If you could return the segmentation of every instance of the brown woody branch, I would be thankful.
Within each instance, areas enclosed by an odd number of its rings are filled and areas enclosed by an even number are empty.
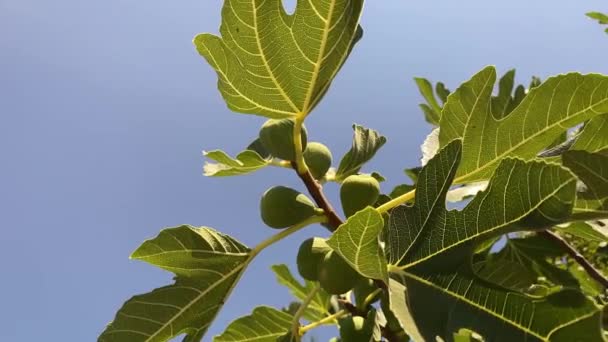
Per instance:
[[[297,164],[292,161],[292,166],[298,176],[302,181],[315,202],[319,208],[323,209],[328,220],[326,227],[333,233],[343,222],[334,209],[331,204],[325,196],[323,192],[322,185],[316,180],[314,178],[308,169],[303,173],[297,172]],[[347,301],[340,301],[345,308],[354,315],[366,317],[366,314],[357,309],[353,304]],[[398,337],[392,331],[385,327],[386,328],[382,328],[382,336],[389,342],[399,341]],[[386,290],[387,288],[386,284],[379,280],[374,280],[375,284],[381,289]]]
[[[328,229],[333,232],[343,223],[341,219],[337,214],[330,203],[325,196],[322,189],[322,185],[314,179],[312,175],[308,169],[305,173],[297,173],[297,166],[295,162],[292,162],[292,166],[298,175],[305,185],[308,191],[313,198],[319,208],[323,209],[328,220]]]
[[[543,237],[556,243],[562,247],[567,253],[571,257],[582,267],[583,267],[588,274],[596,281],[601,284],[604,288],[608,288],[608,279],[598,270],[581,254],[572,246],[568,242],[558,235],[548,230],[546,230],[539,233]]]

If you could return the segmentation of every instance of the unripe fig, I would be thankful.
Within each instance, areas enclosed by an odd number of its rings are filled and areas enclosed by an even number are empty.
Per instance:
[[[325,239],[315,237],[305,240],[300,247],[297,256],[297,265],[299,273],[305,279],[312,281],[318,281],[319,267],[325,256],[331,249],[326,243]]]
[[[373,205],[377,200],[380,193],[380,186],[378,181],[371,176],[363,175],[351,175],[343,181],[340,191],[341,204],[345,215],[349,217],[368,206]]]
[[[299,223],[315,214],[316,208],[312,201],[302,193],[290,188],[282,186],[275,186],[266,191],[262,196],[260,204],[261,217],[264,223],[273,228],[285,228]]]
[[[373,325],[367,322],[365,318],[360,316],[352,316],[340,320],[340,336],[343,341],[369,341],[372,339],[373,331]]]
[[[353,291],[355,299],[355,302],[360,309],[364,310],[367,309],[363,307],[363,305],[368,296],[372,294],[377,288],[372,279],[363,278],[354,286]],[[379,296],[377,296],[367,305],[371,304],[379,299]]]
[[[326,174],[330,167],[332,162],[332,155],[328,147],[323,144],[316,142],[308,143],[306,149],[303,154],[304,159],[312,175],[316,179],[320,179]]]
[[[291,119],[272,119],[267,121],[261,128],[259,134],[259,138],[263,146],[275,157],[285,160],[291,161],[295,160],[295,155],[294,136],[293,134],[295,122]],[[302,125],[301,135],[302,149],[305,150],[307,143],[307,133],[305,127]]]
[[[322,288],[330,294],[342,294],[352,289],[360,278],[359,274],[339,255],[333,251],[330,251],[324,258],[319,268],[319,272],[318,279]]]

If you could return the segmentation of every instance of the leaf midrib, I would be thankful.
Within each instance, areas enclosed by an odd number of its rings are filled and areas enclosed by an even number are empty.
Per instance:
[[[256,43],[260,52],[260,56],[267,71],[272,81],[276,84],[277,89],[294,111],[294,114],[300,111],[291,99],[286,93],[278,81],[274,74],[269,65],[266,57],[265,52],[262,47],[261,42],[259,35],[258,24],[258,20],[257,15],[258,9],[255,4],[255,0],[251,0],[251,5],[253,13],[253,23]],[[280,7],[281,3],[282,2],[277,1]],[[290,30],[292,29],[288,28]]]
[[[322,35],[321,44],[317,58],[317,60],[314,65],[311,81],[305,99],[302,111],[298,115],[305,117],[310,111],[310,106],[313,93],[319,76],[320,68],[322,62],[324,58],[327,42],[330,30],[331,18],[332,18],[336,3],[337,0],[333,0],[330,4],[327,17],[324,22],[323,37]],[[311,6],[315,7],[313,6],[311,0]]]
[[[604,104],[608,99],[604,99],[573,114],[565,118],[555,122],[551,125],[547,126],[543,129],[533,134],[502,153],[496,156],[490,161],[486,163],[481,167],[476,168],[472,171],[457,177],[454,181],[455,184],[462,184],[467,178],[477,174],[490,167],[506,157],[512,152],[528,142],[533,139],[558,125],[561,126],[562,123],[566,121],[571,120],[585,112],[589,110],[593,110],[593,108]],[[501,122],[504,122],[508,116],[501,120],[496,120],[493,118],[491,119],[498,123],[497,130],[501,127]]]
[[[174,321],[207,294],[218,286],[248,265],[248,259],[245,263],[240,264],[214,283],[210,285],[207,289],[203,291],[187,304],[183,307],[176,313],[164,324],[159,328],[157,329],[155,333],[149,336],[145,341],[148,342],[153,341],[153,338],[163,331],[168,327],[172,325]],[[225,297],[230,294],[231,290],[238,281],[234,281],[233,286],[229,289],[228,293]]]
[[[506,227],[519,221],[537,209],[548,199],[552,197],[562,189],[571,183],[576,181],[573,177],[569,181],[565,182],[557,188],[552,192],[546,196],[533,207],[530,208],[526,213],[515,218],[509,221],[497,226],[474,235],[472,235],[453,244],[447,247],[432,253],[422,258],[410,263],[397,267],[401,270],[405,270],[409,268],[432,258],[435,256],[443,253],[458,246],[487,234],[490,234],[499,229]],[[400,261],[404,259],[403,256]]]
[[[528,328],[522,326],[518,323],[510,320],[503,316],[502,316],[495,312],[488,309],[487,308],[476,303],[467,298],[465,292],[465,295],[461,295],[445,289],[427,280],[408,272],[403,272],[402,274],[407,277],[422,284],[433,288],[445,294],[453,297],[460,301],[464,302],[501,320],[508,323],[513,326],[527,333],[544,341],[548,341],[547,337],[542,336]]]
[[[216,59],[214,55],[211,50],[203,43],[199,45],[207,51],[208,55],[218,67],[216,70],[222,77],[225,82],[235,91],[242,97],[254,105],[261,109],[280,114],[285,114],[293,117],[294,113],[265,106],[259,103],[253,99],[249,97],[244,94],[232,83],[224,72],[219,66],[219,64]],[[235,53],[233,52],[230,50],[231,53]]]
[[[417,243],[420,238],[426,230],[428,221],[432,215],[433,215],[442,196],[436,196],[431,207],[431,208],[427,214],[421,227],[414,239],[409,246],[396,263],[397,265],[406,258],[411,250]],[[459,164],[459,158],[454,158],[450,167],[447,173],[449,175],[452,173],[455,167],[458,168]],[[452,177],[447,177],[444,181],[440,190],[439,193],[443,193],[445,188],[449,188],[451,185],[449,179]],[[459,152],[461,149],[459,147]],[[427,180],[425,177],[425,181]]]

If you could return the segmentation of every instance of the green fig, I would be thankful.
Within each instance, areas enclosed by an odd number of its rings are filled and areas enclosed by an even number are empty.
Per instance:
[[[300,247],[297,256],[297,265],[300,275],[305,279],[312,281],[318,281],[319,267],[325,256],[331,249],[326,243],[325,239],[315,237],[305,240]]]
[[[374,177],[366,175],[351,175],[343,181],[340,191],[340,197],[343,210],[346,217],[349,217],[368,206],[373,205],[378,199],[380,192],[380,184]]]
[[[265,122],[261,128],[259,134],[259,138],[263,146],[275,157],[285,160],[291,161],[295,160],[296,152],[295,154],[294,137],[293,133],[295,122],[291,119],[272,119]],[[302,149],[305,150],[307,143],[307,133],[305,127],[302,125],[301,135]]]
[[[264,223],[273,228],[285,228],[296,224],[316,214],[316,208],[313,202],[305,195],[293,189],[282,186],[275,186],[266,191],[262,196],[260,204],[261,217]]]
[[[356,341],[366,342],[372,340],[373,332],[373,324],[367,320],[363,317],[359,316],[352,316],[344,318],[339,321],[339,328],[341,339],[344,341]]]
[[[307,144],[306,149],[303,154],[304,159],[312,175],[316,179],[320,179],[326,174],[330,167],[332,162],[332,156],[331,152],[327,146],[318,142],[311,142]]]
[[[333,251],[330,251],[324,258],[319,268],[318,280],[323,289],[330,294],[342,294],[352,289],[360,278],[359,274],[339,255]]]
[[[353,291],[356,305],[363,310],[367,309],[363,307],[363,305],[368,296],[372,294],[377,288],[373,280],[367,278],[363,278],[354,286]],[[376,296],[368,305],[373,303],[379,299],[379,296]]]

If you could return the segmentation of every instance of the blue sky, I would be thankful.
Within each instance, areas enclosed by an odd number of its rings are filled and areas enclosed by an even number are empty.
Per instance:
[[[214,179],[202,177],[202,149],[222,148],[231,153],[239,152],[256,135],[263,118],[230,113],[216,90],[216,75],[196,53],[190,40],[199,32],[217,32],[221,2],[200,0],[165,1],[0,0],[0,218],[2,226],[0,263],[4,273],[0,285],[0,341],[93,341],[126,298],[169,283],[172,275],[127,258],[140,242],[156,235],[161,228],[186,223],[214,227],[252,246],[275,232],[261,224],[258,211],[259,195],[276,183],[301,188],[293,175],[280,169],[265,170],[249,177]],[[364,17],[365,36],[307,123],[310,139],[324,142],[340,157],[350,145],[353,121],[379,130],[390,140],[366,170],[377,170],[389,178],[384,189],[405,180],[402,168],[419,164],[419,145],[429,131],[417,106],[420,100],[412,79],[415,75],[443,81],[452,89],[488,64],[495,64],[500,72],[517,67],[517,80],[526,83],[533,74],[542,77],[572,71],[608,73],[608,37],[600,26],[583,16],[588,10],[608,10],[608,3],[598,0],[576,1],[522,0],[500,1],[367,1]],[[249,269],[204,340],[209,342],[228,322],[260,304],[280,306],[291,300],[286,290],[275,285],[269,267],[273,263],[293,263],[299,242],[305,237],[325,234],[321,228],[310,228],[265,251]],[[329,197],[336,200],[335,186],[328,186]]]

